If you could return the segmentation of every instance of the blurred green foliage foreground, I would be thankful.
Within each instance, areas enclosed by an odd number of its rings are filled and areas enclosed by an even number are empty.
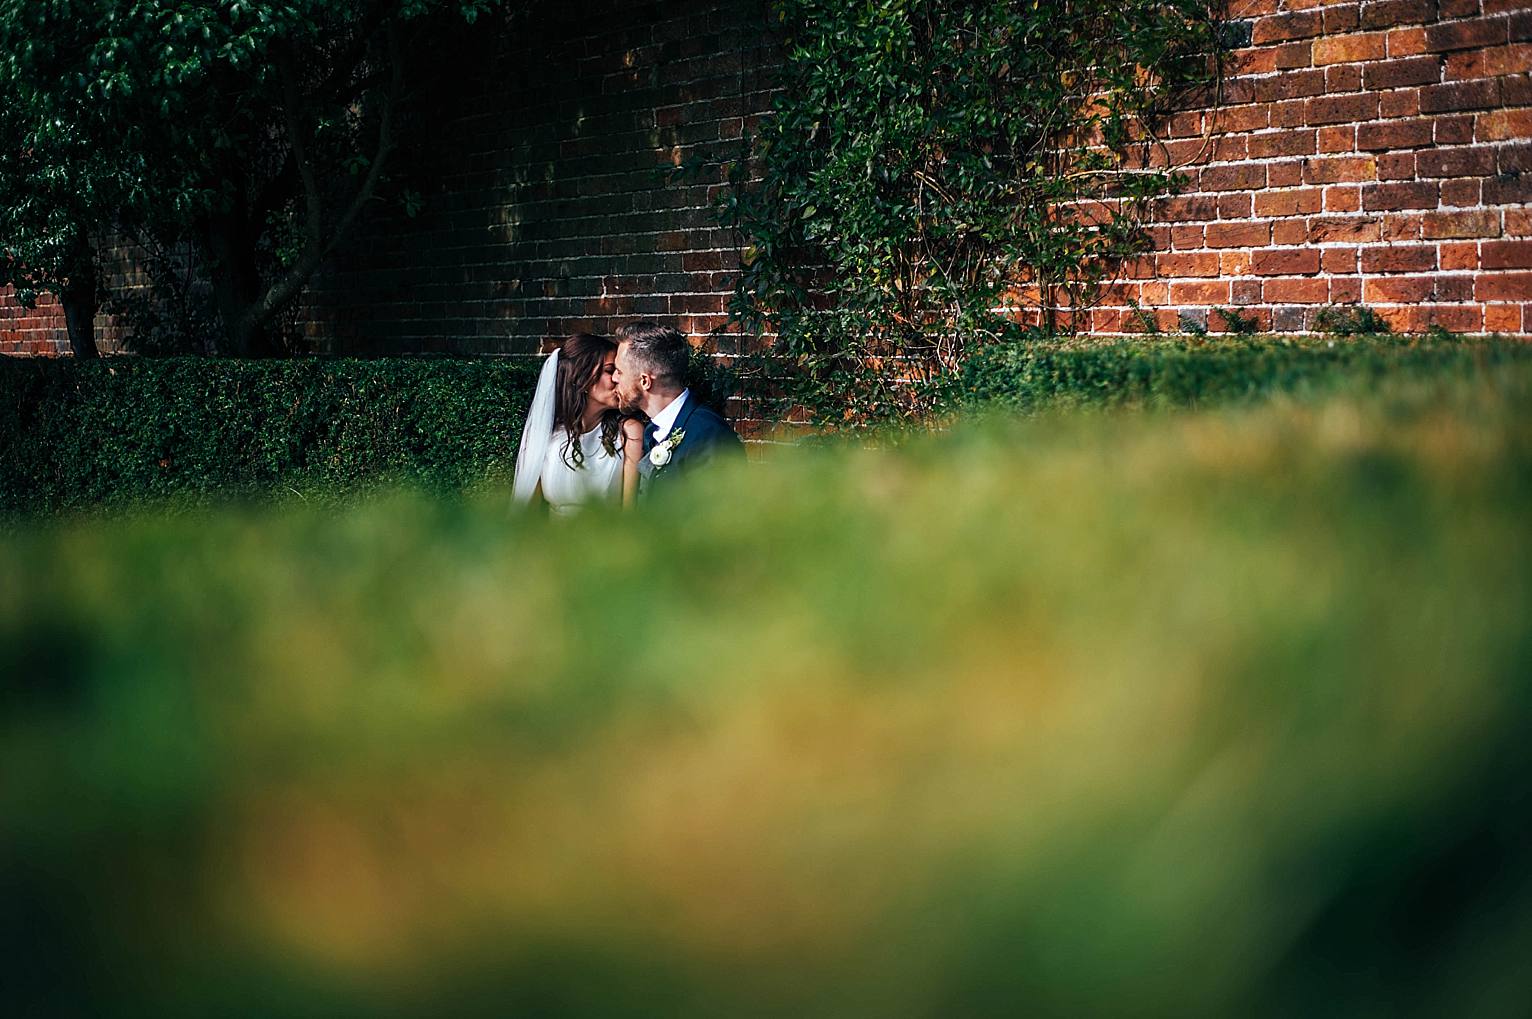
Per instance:
[[[1526,366],[1205,412],[1121,412],[978,422],[888,450],[804,450],[716,475],[688,501],[562,522],[508,517],[502,496],[447,498],[402,493],[323,510],[298,504],[59,521],[0,537],[0,898],[9,1014],[261,1015],[1048,1016],[1522,1016],[1532,995],[1532,761],[1532,371]]]

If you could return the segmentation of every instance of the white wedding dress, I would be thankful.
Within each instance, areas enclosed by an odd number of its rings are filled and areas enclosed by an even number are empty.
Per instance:
[[[579,441],[584,463],[578,468],[570,466],[564,455],[566,437],[562,427],[552,435],[543,462],[540,478],[542,496],[555,514],[565,516],[577,513],[585,504],[602,502],[617,503],[621,500],[622,462],[620,451],[615,455],[608,453],[601,440],[601,428],[599,424],[595,428],[581,436]]]
[[[607,452],[601,440],[600,425],[579,437],[584,463],[579,467],[572,467],[564,457],[566,435],[563,428],[553,428],[553,412],[560,351],[555,350],[547,358],[540,373],[538,385],[525,421],[515,468],[512,499],[519,504],[528,504],[540,487],[542,496],[556,515],[569,516],[591,503],[616,503],[621,501],[622,469],[621,447],[615,454]]]

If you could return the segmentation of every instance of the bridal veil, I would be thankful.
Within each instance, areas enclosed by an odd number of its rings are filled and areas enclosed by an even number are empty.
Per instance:
[[[548,355],[541,369],[536,390],[525,420],[518,453],[514,466],[513,503],[528,504],[538,485],[542,469],[552,437],[560,351],[556,348]]]

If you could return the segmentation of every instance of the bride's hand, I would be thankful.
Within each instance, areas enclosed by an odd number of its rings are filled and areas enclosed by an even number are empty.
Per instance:
[[[636,503],[639,479],[638,466],[642,453],[644,425],[637,418],[627,417],[622,420],[622,505],[626,508],[632,508]]]

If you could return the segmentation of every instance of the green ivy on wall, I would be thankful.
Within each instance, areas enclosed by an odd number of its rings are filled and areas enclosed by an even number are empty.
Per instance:
[[[730,312],[750,330],[776,333],[775,357],[789,362],[786,396],[825,425],[857,426],[928,411],[950,384],[971,338],[1011,334],[1018,327],[998,309],[1029,295],[1049,327],[1052,307],[1083,304],[1122,259],[1144,249],[1143,213],[1149,200],[1175,190],[1176,177],[1153,133],[1173,102],[1218,80],[1219,28],[1216,5],[1208,0],[870,0],[779,0],[772,7],[786,34],[785,85],[745,157],[734,166],[736,186],[724,200],[722,215],[742,236],[746,260]]]

